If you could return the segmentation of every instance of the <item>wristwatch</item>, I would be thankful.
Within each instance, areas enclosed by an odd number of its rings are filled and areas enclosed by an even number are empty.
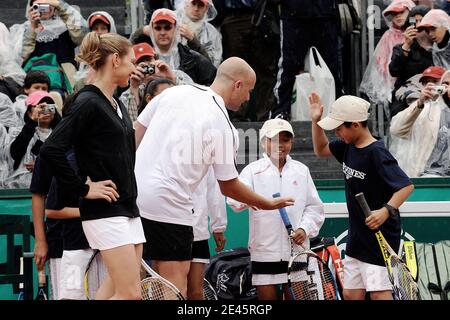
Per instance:
[[[389,215],[389,216],[393,218],[399,215],[399,210],[388,204],[385,204],[383,207],[387,208]]]

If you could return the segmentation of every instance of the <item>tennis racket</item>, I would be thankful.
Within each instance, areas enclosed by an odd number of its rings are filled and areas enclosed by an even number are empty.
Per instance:
[[[204,300],[218,300],[217,294],[216,292],[210,283],[207,279],[204,279],[203,286],[203,292]]]
[[[96,293],[102,282],[106,277],[108,273],[106,266],[103,261],[99,250],[95,250],[89,261],[85,272],[84,279],[84,283],[85,295],[88,300],[94,300]]]
[[[46,283],[46,278],[45,269],[38,271],[38,284],[39,282],[38,292],[36,296],[35,300],[40,300],[40,301],[44,300],[48,300],[47,295],[45,291]]]
[[[24,284],[25,283],[21,282],[19,284],[19,289],[18,300],[24,300],[25,297],[23,296],[25,295],[24,288]],[[20,275],[22,276],[24,275],[23,258],[24,257],[20,257]]]
[[[167,280],[162,277],[157,273],[142,259],[141,262],[141,286],[142,300],[185,300],[183,296],[176,286]]]
[[[294,231],[285,208],[280,208],[279,212],[287,231],[291,247],[291,256],[289,261],[287,270],[289,291],[294,300],[340,300],[339,295],[334,277],[326,262],[313,252],[303,248],[300,250],[296,251],[294,242],[292,238]],[[273,197],[280,197],[280,193],[275,193]]]
[[[396,300],[420,300],[418,287],[407,267],[390,246],[384,237],[380,230],[376,230],[375,235],[377,240],[388,272],[388,276],[393,288],[393,295]],[[363,193],[359,193],[355,196],[366,217],[369,217],[372,213],[367,203]]]

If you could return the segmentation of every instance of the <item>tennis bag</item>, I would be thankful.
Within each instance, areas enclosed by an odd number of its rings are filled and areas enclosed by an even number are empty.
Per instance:
[[[343,298],[343,285],[344,269],[343,262],[341,258],[341,254],[335,242],[335,237],[316,237],[311,239],[310,240],[310,249],[326,262],[330,268],[336,281],[337,286],[340,294]]]
[[[250,253],[247,248],[237,248],[225,251],[224,251],[210,258],[210,263],[206,266],[205,277],[211,284],[216,291],[218,300],[257,300],[257,295],[256,288],[252,284],[252,279]]]
[[[444,240],[435,244],[429,243],[415,243],[415,255],[417,266],[416,268],[412,262],[408,263],[408,259],[405,259],[410,270],[417,280],[420,296],[422,300],[450,300],[450,240]],[[414,258],[413,254],[410,258]]]

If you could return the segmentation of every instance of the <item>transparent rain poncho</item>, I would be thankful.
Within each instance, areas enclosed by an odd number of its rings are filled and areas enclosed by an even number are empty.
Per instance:
[[[4,183],[9,175],[12,168],[12,160],[9,154],[9,147],[8,149],[10,139],[8,132],[2,122],[0,122],[0,189],[4,189]]]
[[[24,80],[26,74],[19,64],[18,64],[14,53],[13,42],[12,44],[11,39],[10,33],[8,29],[4,24],[0,22],[0,76],[12,78],[15,82],[22,86],[23,86]]]
[[[404,42],[403,30],[396,28],[392,22],[392,15],[385,15],[393,10],[393,8],[399,7],[403,7],[405,10],[404,14],[407,16],[409,12],[415,5],[411,0],[395,0],[383,11],[383,15],[389,28],[383,35],[378,44],[370,60],[363,77],[360,87],[360,91],[366,94],[371,102],[377,104],[385,104],[391,101],[395,80],[390,74],[389,70],[389,66],[391,59],[394,46]]]
[[[25,10],[25,18],[28,20],[19,26],[15,27],[16,37],[22,34],[23,35],[20,39],[20,44],[15,44],[15,49],[20,53],[22,58],[27,60],[34,50],[36,42],[43,43],[50,42],[60,37],[64,32],[68,31],[71,38],[74,44],[80,45],[88,29],[86,21],[78,10],[74,7],[61,0],[59,6],[60,10],[56,9],[54,15],[49,19],[40,21],[41,27],[32,32],[31,27],[28,17],[28,13],[30,0],[28,0]]]
[[[450,100],[448,96],[443,99],[446,103],[446,106],[441,109],[439,128],[437,135],[437,140],[435,144],[432,152],[427,162],[424,172],[422,176],[445,177],[450,177]],[[441,84],[444,79],[448,79],[450,75],[450,70],[448,70],[441,79]]]
[[[25,164],[29,163],[36,160],[36,155],[31,151],[33,147],[38,140],[44,142],[51,133],[52,129],[46,129],[38,127],[37,126],[34,134],[28,145],[27,150],[21,161],[19,167],[11,173],[9,177],[4,181],[4,186],[6,189],[25,188],[29,188],[31,181],[32,173],[26,169]],[[18,133],[12,133],[10,136],[10,144],[14,140],[12,136],[16,135],[17,137]],[[20,133],[21,128],[19,128]]]
[[[419,26],[426,25],[430,25],[434,27],[445,27],[450,32],[450,18],[446,12],[442,10],[437,9],[433,9],[428,12],[423,18]],[[443,48],[439,48],[435,42],[431,48],[433,59],[434,65],[441,66],[447,69],[450,69],[450,40],[447,45]]]
[[[414,103],[391,119],[391,125],[392,142],[389,149],[394,157],[397,159],[399,165],[409,177],[414,178],[420,176],[425,170],[428,175],[438,176],[445,175],[445,171],[450,169],[446,164],[450,157],[450,151],[448,148],[448,135],[450,124],[448,100],[443,97],[437,98],[439,99],[426,101],[423,109],[419,111]],[[441,81],[449,78],[450,71],[448,71],[442,76]]]
[[[9,176],[12,169],[12,159],[9,151],[9,147],[11,140],[11,136],[15,136],[15,132],[20,131],[20,120],[17,116],[13,107],[13,104],[9,98],[9,97],[2,93],[0,93],[0,188],[4,188],[4,183],[8,176]]]
[[[21,126],[23,122],[19,118],[16,112],[12,102],[8,96],[2,93],[0,93],[0,123],[6,127],[6,128],[17,127]]]
[[[442,109],[441,114],[439,130],[437,136],[437,140],[429,159],[426,166],[423,176],[427,176],[448,177],[450,176],[450,109],[447,105],[447,108]]]
[[[187,8],[186,7],[192,0],[182,0],[177,5],[176,11],[179,23],[185,25],[193,32],[200,43],[205,49],[211,61],[215,67],[218,67],[222,60],[222,37],[220,33],[209,21],[212,21],[217,15],[217,11],[212,1],[213,0],[209,0],[208,9],[202,19],[198,21],[192,21],[186,13]],[[187,45],[187,39],[182,36],[181,41],[182,45]]]

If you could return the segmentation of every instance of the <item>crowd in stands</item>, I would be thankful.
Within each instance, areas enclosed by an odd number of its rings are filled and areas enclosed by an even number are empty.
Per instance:
[[[341,45],[343,40],[338,28],[335,0],[168,0],[152,1],[144,0],[142,4],[146,13],[146,24],[129,35],[134,50],[136,71],[130,76],[128,86],[117,90],[116,95],[125,106],[133,122],[156,94],[167,87],[183,84],[211,85],[216,73],[216,68],[224,60],[235,55],[242,58],[256,71],[257,80],[251,100],[236,112],[230,112],[231,121],[266,120],[273,117],[289,120],[295,76],[303,71],[305,57],[309,48],[314,45],[324,58],[335,79],[337,97],[344,94]],[[78,9],[63,0],[28,0],[24,23],[7,27],[0,23],[0,188],[28,188],[36,156],[40,146],[58,123],[63,105],[67,98],[91,82],[95,75],[95,70],[75,58],[85,34],[91,31],[101,34],[117,32],[113,17],[106,11],[93,12],[85,19]],[[360,93],[369,99],[372,105],[382,105],[390,125],[389,136],[390,149],[404,170],[413,177],[422,176],[448,176],[450,171],[448,102],[446,72],[450,63],[450,36],[449,1],[428,1],[395,0],[384,2],[389,5],[382,13],[389,28],[379,41],[361,82]],[[427,136],[429,148],[421,148]]]
[[[448,91],[449,74],[445,71],[449,70],[450,56],[450,19],[448,13],[441,9],[436,9],[434,3],[429,1],[418,1],[424,4],[417,5],[413,0],[393,0],[382,13],[389,27],[380,40],[365,72],[360,88],[361,93],[368,98],[373,105],[377,105],[384,109],[388,126],[388,138],[389,148],[403,170],[411,177],[444,177],[450,175],[450,137],[447,132],[450,124],[447,114],[450,107]],[[449,2],[445,2],[443,8],[448,10]]]

